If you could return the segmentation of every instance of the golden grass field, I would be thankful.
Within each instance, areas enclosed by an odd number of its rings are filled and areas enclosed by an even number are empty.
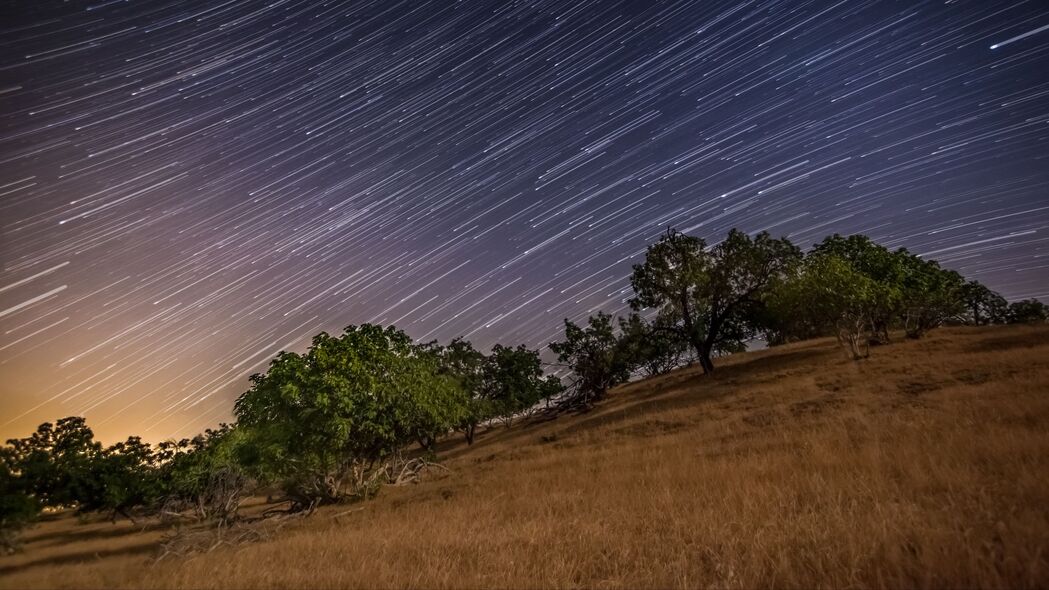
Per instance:
[[[54,516],[27,532],[24,552],[0,558],[0,587],[261,588],[409,587],[414,588],[565,588],[944,587],[1029,588],[1049,586],[1049,326],[936,329],[926,340],[873,348],[870,360],[854,364],[828,339],[723,358],[715,375],[706,377],[691,369],[621,387],[590,412],[484,432],[472,448],[451,439],[439,451],[450,471],[418,485],[384,490],[378,499],[355,506],[332,506],[288,525],[269,540],[156,562],[157,541],[164,529]]]

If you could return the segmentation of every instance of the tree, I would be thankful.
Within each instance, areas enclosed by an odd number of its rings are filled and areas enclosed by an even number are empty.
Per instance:
[[[175,514],[187,509],[193,509],[200,518],[225,523],[235,518],[248,484],[248,476],[242,464],[251,462],[251,442],[247,429],[236,429],[228,424],[221,424],[218,429],[209,429],[193,438],[159,443],[156,454],[161,511],[168,514]]]
[[[470,342],[460,337],[452,340],[445,348],[435,342],[428,345],[438,360],[439,371],[455,379],[465,394],[465,402],[461,418],[457,428],[462,431],[468,444],[473,445],[477,426],[492,417],[494,413],[491,402],[485,395],[483,373],[486,357],[474,348]]]
[[[802,258],[800,250],[785,238],[775,240],[765,231],[752,238],[737,229],[731,230],[724,241],[708,250],[702,239],[668,229],[658,242],[648,247],[644,264],[634,265],[631,280],[635,295],[630,304],[636,310],[655,306],[668,329],[676,331],[694,350],[705,373],[714,371],[712,356],[719,353],[745,349],[745,341],[754,335],[766,296]]]
[[[96,498],[103,494],[102,483],[93,472],[103,452],[102,445],[94,440],[93,433],[82,417],[68,417],[58,420],[55,424],[47,423],[41,424],[35,432],[26,438],[9,440],[12,464],[26,483],[26,491],[39,501],[42,506],[49,507],[79,506],[83,504],[92,504]]]
[[[152,448],[136,436],[106,448],[93,439],[93,433],[82,417],[67,417],[52,424],[44,423],[28,438],[8,440],[11,464],[26,484],[26,491],[44,507],[74,507],[80,512],[108,511],[114,519],[118,514],[130,519],[132,509],[152,505],[157,498],[158,486],[154,471],[155,459]]]
[[[587,327],[583,328],[565,318],[565,341],[551,343],[549,347],[558,357],[558,361],[567,365],[577,377],[573,385],[584,404],[602,398],[610,388],[629,379],[630,367],[620,347],[612,326],[612,316],[601,311],[595,316],[589,316]]]
[[[879,295],[876,307],[870,310],[873,336],[879,342],[885,344],[890,342],[889,329],[899,312],[902,285],[904,276],[904,257],[873,241],[867,236],[858,234],[845,237],[834,233],[815,245],[810,255],[823,256],[834,256],[849,264],[854,270],[880,285],[883,290]]]
[[[798,315],[799,321],[809,329],[819,332],[831,329],[852,359],[857,360],[869,356],[869,343],[876,330],[876,318],[893,294],[891,289],[860,272],[851,264],[835,255],[817,254],[808,257],[798,274],[778,288],[772,304],[775,312],[791,316]]]
[[[19,470],[14,450],[10,447],[2,447],[0,451],[0,550],[6,553],[14,552],[19,546],[18,535],[37,518],[40,508],[38,501],[26,491],[26,482]]]
[[[1049,321],[1049,306],[1048,306],[1036,299],[1027,299],[1014,302],[1009,305],[1007,315],[1009,323],[1044,323]]]
[[[664,374],[680,365],[688,349],[688,343],[683,340],[678,332],[665,326],[661,326],[658,318],[652,323],[646,322],[638,313],[632,313],[626,318],[620,318],[619,322],[620,336],[619,345],[625,356],[632,372],[639,370],[647,377]]]
[[[492,415],[500,418],[506,427],[510,427],[514,416],[534,406],[541,400],[558,394],[562,388],[559,380],[553,377],[544,377],[538,351],[529,349],[522,345],[515,347],[509,347],[496,344],[482,366],[482,397],[490,403]]]
[[[131,436],[126,440],[105,449],[95,457],[90,470],[93,485],[87,488],[93,493],[77,499],[82,511],[109,511],[114,519],[117,514],[134,521],[131,510],[138,507],[150,506],[156,502],[160,493],[160,488],[155,472],[156,457],[151,446],[136,436]]]
[[[964,320],[968,323],[979,326],[980,325],[1004,323],[1008,320],[1008,303],[1002,296],[975,280],[970,280],[961,288],[961,297],[963,298],[966,310]]]
[[[234,409],[238,428],[246,428],[251,439],[249,462],[258,478],[282,482],[289,497],[304,509],[345,497],[370,497],[381,474],[388,469],[392,458],[403,446],[422,437],[434,437],[462,422],[466,394],[453,377],[441,373],[433,356],[413,344],[406,334],[395,328],[366,324],[348,327],[339,338],[321,332],[305,354],[282,352],[271,364],[266,374],[251,376],[252,388],[236,401]]]
[[[941,268],[937,261],[925,260],[900,248],[895,254],[900,258],[903,271],[901,285],[900,312],[908,338],[918,339],[930,330],[940,326],[943,322],[964,312],[965,302],[963,294],[964,280],[960,274],[954,271]]]

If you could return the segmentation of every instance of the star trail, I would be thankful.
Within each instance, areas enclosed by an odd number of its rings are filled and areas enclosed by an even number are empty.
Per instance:
[[[1012,298],[1049,298],[1049,5],[1039,1],[854,2],[846,0],[664,1],[229,1],[221,2],[22,2],[9,4],[0,39],[0,400],[0,436],[24,435],[42,421],[82,414],[104,440],[138,433],[151,440],[190,435],[229,418],[232,401],[279,350],[303,350],[314,333],[366,322],[395,323],[420,341],[465,336],[483,348],[498,342],[542,346],[561,335],[561,319],[625,310],[630,266],[668,225],[717,243],[732,227],[787,236],[805,248],[829,233],[865,233],[881,243],[930,256]]]

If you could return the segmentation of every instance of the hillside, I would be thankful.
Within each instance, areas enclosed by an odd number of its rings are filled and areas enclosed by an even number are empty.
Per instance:
[[[1049,326],[936,329],[927,339],[874,348],[868,361],[851,363],[832,340],[812,341],[724,358],[713,376],[702,376],[697,368],[622,386],[591,411],[482,432],[473,446],[447,440],[437,451],[449,469],[416,486],[386,489],[374,502],[326,508],[306,520],[291,522],[269,540],[153,563],[163,528],[53,516],[27,532],[24,552],[0,558],[0,587],[183,587],[206,588],[277,587],[729,587],[1046,587],[1049,577]]]

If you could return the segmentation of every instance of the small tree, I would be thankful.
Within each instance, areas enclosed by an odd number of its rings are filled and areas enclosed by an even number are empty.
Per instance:
[[[878,315],[893,294],[891,289],[860,272],[850,263],[834,255],[816,254],[807,258],[801,272],[778,290],[777,305],[783,305],[786,312],[803,309],[809,323],[819,326],[829,326],[852,359],[858,360],[869,356],[869,343],[876,329]]]
[[[514,416],[536,405],[540,400],[554,396],[561,391],[560,381],[552,377],[544,378],[538,351],[531,350],[522,345],[513,348],[496,344],[482,366],[482,384],[483,398],[489,402],[493,416],[499,417],[506,427],[510,428]]]
[[[858,234],[849,236],[833,234],[814,246],[811,255],[834,256],[847,263],[856,271],[878,284],[882,290],[874,308],[870,310],[873,338],[884,345],[890,342],[889,329],[899,312],[902,283],[904,275],[903,259],[885,247],[872,241],[868,236]]]
[[[964,322],[979,326],[980,325],[1004,323],[1008,320],[1008,303],[1002,296],[975,280],[971,280],[964,284],[960,294],[964,302],[965,310]]]
[[[644,263],[633,267],[631,283],[636,295],[630,302],[635,311],[648,307],[658,308],[667,325],[692,346],[705,373],[714,371],[712,355],[743,350],[747,339],[751,338],[757,329],[766,297],[802,258],[800,250],[786,239],[774,239],[765,231],[752,238],[737,229],[732,229],[726,239],[708,251],[703,240],[669,229],[660,240],[648,248]]]
[[[595,316],[589,316],[587,327],[583,328],[565,318],[565,340],[549,344],[550,349],[558,355],[558,361],[567,365],[576,376],[574,386],[583,403],[587,404],[604,396],[608,389],[629,379],[630,373],[630,366],[625,357],[612,327],[612,315],[600,312]]]
[[[626,318],[619,319],[620,338],[619,345],[632,371],[640,370],[644,376],[649,377],[664,374],[679,366],[687,353],[688,345],[680,336],[679,332],[667,326],[661,325],[659,316],[653,323],[646,322],[638,313],[632,313]]]
[[[19,470],[15,453],[11,447],[2,447],[0,451],[0,551],[12,554],[19,546],[19,533],[35,521],[39,513],[40,507],[36,499],[26,492],[27,485]]]
[[[248,486],[249,478],[242,464],[251,462],[250,456],[253,451],[248,430],[235,428],[223,423],[218,429],[209,429],[193,438],[159,443],[156,455],[158,464],[159,493],[162,512],[168,514],[178,513],[188,508],[194,510],[200,518],[225,523],[235,518]]]
[[[434,437],[462,422],[466,398],[463,390],[452,376],[441,374],[432,355],[414,346],[406,334],[394,328],[367,324],[349,327],[338,339],[325,333],[316,336],[306,354],[282,353],[272,362],[266,375],[253,375],[252,388],[237,400],[234,410],[239,426],[250,430],[252,453],[251,464],[259,478],[282,481],[289,496],[304,508],[350,496],[364,498],[374,493],[379,477],[388,470],[393,456],[405,445],[422,437]]]
[[[964,312],[965,308],[964,292],[964,279],[957,272],[941,268],[937,261],[925,260],[900,249],[894,254],[900,258],[904,272],[901,284],[901,315],[908,338],[918,339],[930,330],[940,326],[943,322]]]
[[[1044,323],[1049,321],[1049,306],[1048,306],[1036,299],[1028,299],[1011,303],[1008,307],[1007,317],[1009,323]]]

